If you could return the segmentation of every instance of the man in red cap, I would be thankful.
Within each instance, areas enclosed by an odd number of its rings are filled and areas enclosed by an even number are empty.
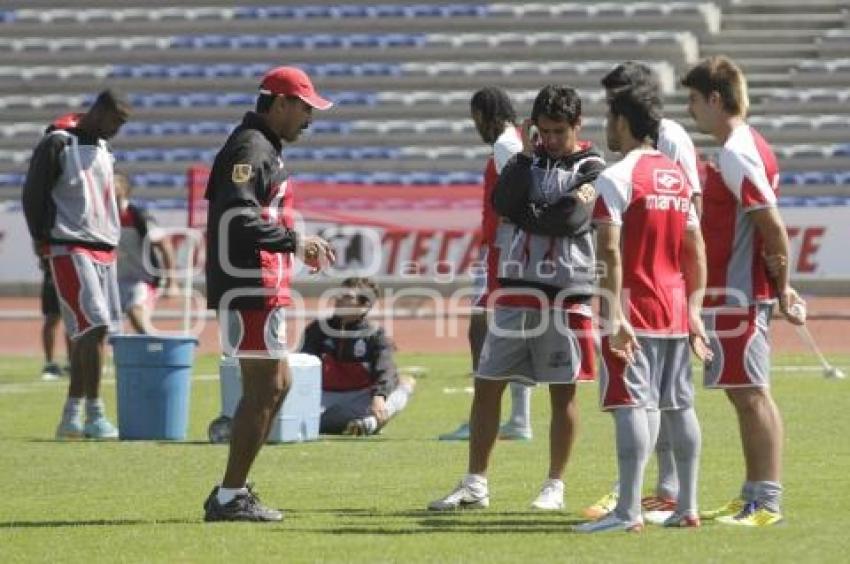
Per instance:
[[[298,68],[278,67],[267,72],[261,83],[255,111],[247,113],[215,158],[205,196],[209,202],[208,214],[206,279],[208,308],[217,310],[223,354],[238,359],[242,377],[242,396],[233,419],[227,467],[221,485],[214,488],[204,504],[206,521],[280,521],[284,517],[280,511],[263,506],[247,484],[248,473],[270,430],[274,418],[286,395],[291,380],[287,360],[285,309],[290,304],[289,285],[292,269],[292,255],[296,254],[315,271],[333,263],[334,256],[331,246],[322,238],[294,231],[291,188],[281,155],[282,141],[294,143],[311,122],[313,109],[326,110],[333,104],[317,94],[308,76]]]

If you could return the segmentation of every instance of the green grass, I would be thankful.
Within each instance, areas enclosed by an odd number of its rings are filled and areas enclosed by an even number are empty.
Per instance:
[[[597,385],[581,386],[582,429],[567,474],[567,514],[532,513],[527,507],[544,477],[547,458],[547,403],[545,389],[533,393],[534,440],[526,443],[499,443],[492,462],[490,510],[436,515],[422,510],[428,501],[450,490],[466,465],[466,443],[441,443],[434,438],[466,418],[470,395],[443,391],[468,385],[466,356],[402,356],[399,362],[430,367],[408,409],[378,437],[362,440],[333,438],[307,444],[267,446],[261,453],[252,476],[265,500],[288,513],[282,525],[203,524],[201,503],[222,472],[227,447],[205,444],[206,425],[218,412],[218,382],[200,379],[193,382],[190,439],[185,443],[128,442],[96,443],[58,443],[51,439],[65,391],[65,384],[37,382],[38,363],[34,359],[4,358],[0,372],[0,561],[137,562],[300,562],[305,561],[400,562],[670,561],[845,562],[850,551],[850,454],[849,381],[826,381],[817,373],[776,373],[774,390],[788,427],[785,476],[787,525],[763,530],[744,530],[709,524],[698,531],[673,531],[650,528],[642,535],[579,536],[568,531],[579,520],[576,511],[605,492],[615,477],[611,420],[597,410]],[[699,391],[698,408],[705,435],[699,500],[704,508],[725,502],[740,486],[742,467],[736,421],[722,393]],[[213,374],[215,358],[200,358],[195,373]],[[114,383],[105,383],[104,394],[114,416]],[[812,364],[812,358],[784,357],[776,364]],[[850,358],[838,359],[846,367]]]

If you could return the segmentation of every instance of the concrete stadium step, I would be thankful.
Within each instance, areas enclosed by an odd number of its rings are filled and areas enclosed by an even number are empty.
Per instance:
[[[626,18],[613,16],[597,15],[592,17],[577,19],[526,16],[521,18],[498,17],[486,18],[464,17],[446,18],[428,17],[414,18],[353,18],[345,21],[345,30],[350,33],[415,32],[467,32],[471,29],[481,32],[564,32],[567,27],[577,27],[584,31],[650,31],[660,29],[657,16],[641,15]],[[280,33],[339,32],[340,20],[317,18],[302,20],[277,19],[216,19],[187,21],[177,20],[151,21],[141,20],[109,23],[109,33],[128,36],[154,34],[165,35],[220,33],[225,27],[228,33],[243,34]],[[70,37],[89,37],[92,29],[88,24],[62,22],[51,24],[20,22],[2,28],[4,38],[38,36],[49,32],[53,38]],[[701,37],[710,35],[706,20],[689,16],[668,15],[662,28],[693,32]]]
[[[756,14],[799,13],[803,10],[807,13],[822,13],[833,14],[842,9],[850,7],[846,0],[807,0],[803,3],[799,0],[736,0],[732,2],[727,2],[723,9],[724,14],[735,14],[739,13]]]
[[[767,45],[761,44],[713,43],[704,43],[700,45],[701,55],[706,56],[725,54],[730,56],[734,59],[751,58],[772,58],[783,63],[787,69],[792,59],[799,59],[816,58],[818,54],[817,44],[813,43],[780,43]]]
[[[701,40],[701,46],[729,44],[740,45],[751,43],[765,45],[771,45],[776,43],[785,44],[814,42],[816,38],[823,34],[824,29],[749,29],[745,30],[723,29],[721,32]]]
[[[844,16],[840,12],[834,11],[830,13],[812,13],[808,11],[800,11],[804,8],[800,6],[794,12],[782,13],[724,13],[722,20],[722,30],[731,30],[763,29],[769,25],[769,29],[827,29],[845,26]]]
[[[527,59],[542,60],[611,60],[613,65],[634,55],[635,45],[530,46],[514,46],[494,47],[484,46],[457,48],[437,46],[380,48],[321,49],[298,49],[290,63],[298,64],[384,62],[397,63],[451,60],[462,62],[507,61]],[[141,48],[130,51],[68,51],[61,54],[61,61],[67,65],[80,65],[84,64],[107,65],[119,62],[123,64],[186,64],[255,63],[275,60],[280,50],[269,49],[160,49]],[[643,59],[666,60],[680,70],[695,62],[695,50],[692,56],[682,46],[671,41],[667,44],[641,45],[641,55]],[[55,65],[58,55],[49,51],[14,52],[15,66]]]

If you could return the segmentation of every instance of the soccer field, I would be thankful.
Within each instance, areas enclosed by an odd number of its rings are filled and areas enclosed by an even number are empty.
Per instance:
[[[423,510],[428,501],[447,492],[464,473],[467,443],[443,443],[434,438],[466,418],[471,395],[466,394],[468,362],[466,355],[400,356],[400,364],[420,364],[429,368],[407,410],[379,436],[366,439],[333,438],[305,444],[271,445],[263,449],[252,476],[264,500],[287,511],[282,524],[204,524],[200,505],[222,472],[227,447],[206,443],[206,424],[219,412],[218,380],[198,377],[193,382],[189,441],[182,443],[130,442],[55,442],[52,438],[66,384],[36,381],[39,365],[35,359],[3,357],[0,386],[0,469],[5,485],[0,506],[0,561],[5,562],[316,562],[448,562],[669,561],[846,562],[850,551],[850,454],[849,381],[825,381],[818,372],[776,369],[773,386],[787,425],[785,526],[748,531],[709,523],[699,530],[665,530],[650,526],[643,535],[611,534],[582,536],[569,531],[581,519],[576,512],[606,491],[615,477],[612,422],[597,410],[597,385],[581,386],[582,427],[566,476],[567,512],[542,514],[528,509],[546,470],[548,405],[545,389],[533,394],[534,441],[498,444],[490,473],[491,508],[484,511],[433,514]],[[706,508],[727,501],[738,489],[743,473],[735,418],[722,393],[699,392],[697,402],[704,435],[699,503]],[[814,365],[811,357],[776,357],[777,367]],[[202,357],[194,370],[199,375],[215,373],[215,357]],[[104,387],[108,409],[114,416],[114,384],[110,376]],[[655,476],[654,463],[648,470],[648,487]],[[834,359],[845,369],[850,357]]]

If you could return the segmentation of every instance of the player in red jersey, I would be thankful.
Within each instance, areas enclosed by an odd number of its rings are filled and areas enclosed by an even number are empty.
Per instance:
[[[769,390],[769,357],[768,326],[777,298],[782,314],[793,324],[803,324],[803,319],[794,306],[803,302],[790,284],[787,263],[789,245],[786,230],[777,208],[779,174],[775,155],[765,140],[746,121],[748,102],[746,79],[738,66],[726,57],[716,56],[705,60],[690,70],[681,82],[689,90],[689,111],[700,130],[711,135],[721,146],[717,162],[709,164],[704,189],[702,228],[706,243],[708,278],[704,317],[715,358],[705,366],[705,387],[724,389],[737,414],[746,468],[746,477],[740,496],[717,510],[703,514],[703,518],[715,518],[725,523],[748,526],[767,526],[781,521],[781,463],[784,432],[779,412]]]
[[[640,493],[645,465],[655,441],[658,428],[651,424],[649,413],[660,409],[671,435],[680,485],[676,512],[665,522],[665,526],[699,526],[696,502],[696,483],[701,434],[693,407],[693,390],[689,353],[689,341],[699,359],[710,355],[700,316],[700,303],[705,284],[705,257],[697,216],[691,201],[692,190],[683,171],[672,160],[656,149],[661,117],[661,103],[656,89],[643,83],[610,94],[606,133],[610,149],[624,154],[624,159],[607,169],[594,184],[599,195],[593,215],[597,230],[597,252],[602,269],[600,315],[607,336],[603,337],[600,388],[602,409],[612,411],[615,424],[620,493],[615,509],[597,521],[592,521],[578,527],[578,532],[639,531],[643,528]]]

